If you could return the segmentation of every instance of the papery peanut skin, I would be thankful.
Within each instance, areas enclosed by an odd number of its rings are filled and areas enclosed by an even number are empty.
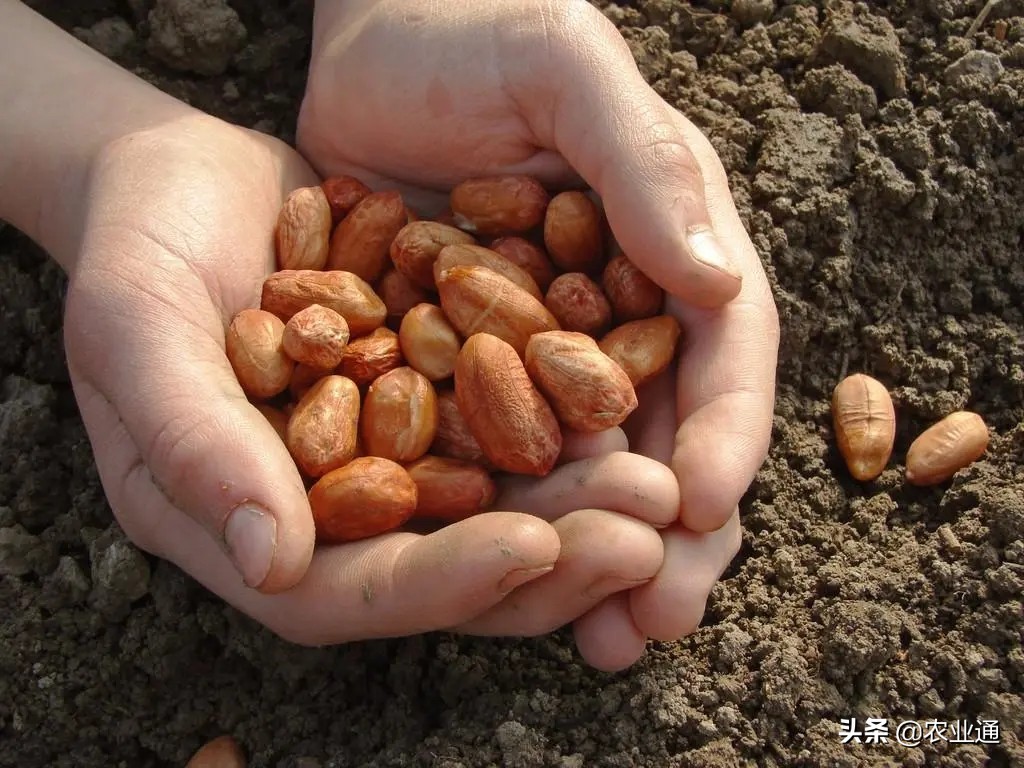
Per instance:
[[[867,375],[859,373],[845,377],[834,389],[831,402],[834,430],[838,448],[852,477],[862,482],[873,480],[881,474],[890,459],[894,444],[896,427],[894,406],[888,391],[882,383]]]
[[[299,400],[289,419],[286,432],[286,443],[293,458],[306,476],[316,478],[351,461],[355,455],[360,409],[359,391],[354,382],[343,376],[331,375],[318,380]]]
[[[259,309],[245,309],[238,313],[232,320],[225,334],[225,352],[237,379],[244,392],[252,398],[261,399],[273,397],[287,388],[295,364],[285,353],[283,347],[284,323],[275,315]]]
[[[551,284],[544,299],[545,305],[558,321],[561,329],[595,336],[599,336],[609,329],[612,319],[611,307],[600,286],[585,274],[578,272],[561,274]]]
[[[414,283],[424,289],[432,291],[435,289],[434,264],[442,249],[449,245],[460,244],[475,244],[476,240],[473,236],[451,225],[428,221],[419,221],[403,227],[395,237],[390,247],[390,255],[396,269]]]
[[[582,432],[598,432],[620,425],[637,407],[638,403],[632,383],[626,373],[610,358],[603,353],[593,339],[585,334],[563,331],[554,331],[533,335],[526,347],[525,366],[530,378],[547,400],[561,423],[574,430]]]
[[[535,178],[521,175],[509,175],[468,179],[457,185],[450,193],[450,205],[456,225],[469,232],[484,235],[498,235],[525,232],[541,224],[550,198],[549,194]]]
[[[539,246],[520,236],[508,236],[495,239],[490,244],[490,248],[527,272],[535,281],[542,293],[546,293],[551,283],[556,278],[556,272],[550,259]]]
[[[372,193],[359,202],[336,227],[331,237],[327,265],[327,269],[347,271],[357,275],[370,284],[374,282],[381,276],[386,266],[390,247],[397,234],[408,223],[408,213],[400,193],[392,190]]]
[[[325,543],[338,543],[368,538],[400,527],[414,514],[417,504],[417,488],[407,471],[398,463],[380,457],[367,456],[354,459],[346,465],[323,476],[313,485],[308,494],[318,541]]]
[[[489,461],[500,470],[536,476],[546,476],[555,465],[562,446],[561,428],[550,406],[531,381],[516,351],[512,346],[493,335],[481,333],[472,336],[465,342],[457,360],[455,375],[456,400],[463,418]]]
[[[510,280],[523,289],[536,299],[543,300],[543,295],[535,280],[525,271],[495,251],[476,245],[459,244],[444,247],[438,256],[433,268],[435,284],[440,273],[454,266],[483,266]]]
[[[601,287],[612,309],[615,321],[621,323],[656,316],[662,311],[664,304],[664,291],[646,275],[622,253],[618,253],[607,264],[602,275]]]
[[[988,446],[990,435],[986,424],[979,414],[969,411],[955,411],[921,433],[909,447],[906,458],[906,477],[908,482],[914,485],[924,486],[938,484],[949,480],[955,473],[983,456]]]
[[[601,211],[583,191],[571,190],[555,195],[547,209],[544,221],[544,243],[549,256],[556,266],[565,272],[579,272],[595,274],[603,267],[604,251]]]
[[[294,401],[298,401],[317,381],[335,372],[334,368],[325,369],[311,366],[299,363],[295,367],[289,383],[288,391]]]
[[[442,308],[452,324],[465,339],[476,333],[487,333],[498,337],[511,345],[521,356],[532,333],[560,329],[558,321],[542,303],[511,281],[484,267],[474,266],[456,266],[441,273],[438,277],[438,289]]]
[[[410,366],[433,382],[448,378],[453,374],[455,363],[461,344],[461,339],[449,322],[440,307],[429,303],[422,303],[411,309],[402,320],[399,332],[399,340],[403,356]]]
[[[288,195],[279,212],[275,230],[275,247],[278,269],[323,269],[327,259],[332,220],[328,200],[320,186],[296,188]]]
[[[388,372],[404,365],[398,334],[383,326],[367,335],[351,341],[344,350],[337,371],[350,378],[361,388],[370,385],[374,380]]]
[[[426,454],[436,435],[438,416],[436,392],[428,379],[410,367],[405,366],[388,372],[371,383],[364,399],[360,428],[360,435],[367,454],[390,459],[397,462],[410,462]]]
[[[437,432],[430,452],[445,457],[459,459],[483,465],[489,462],[461,413],[453,390],[438,392],[438,408],[439,416]]]
[[[636,389],[668,368],[675,354],[682,330],[673,316],[661,315],[656,317],[633,321],[614,328],[600,339],[598,347],[624,369]]]
[[[476,464],[449,458],[427,455],[407,466],[407,470],[417,486],[418,492],[417,516],[437,518],[451,521],[460,520],[483,511],[494,501],[496,494],[496,485],[487,470]]]
[[[292,360],[314,368],[329,369],[338,365],[350,336],[348,324],[343,317],[332,309],[315,304],[305,308],[291,317],[285,325],[282,343],[285,352]]]
[[[319,304],[337,312],[345,318],[353,338],[366,334],[383,325],[387,311],[386,306],[370,285],[356,275],[345,271],[281,270],[270,275],[264,280],[261,297],[261,308],[276,315],[285,322],[299,311],[313,304]]]
[[[432,294],[414,282],[395,268],[387,271],[376,286],[376,291],[387,307],[387,323],[390,328],[397,332],[403,317],[410,309],[418,304],[431,301]]]
[[[366,197],[371,194],[372,190],[362,182],[352,176],[338,176],[325,179],[321,185],[328,201],[333,224],[337,224],[360,202]]]

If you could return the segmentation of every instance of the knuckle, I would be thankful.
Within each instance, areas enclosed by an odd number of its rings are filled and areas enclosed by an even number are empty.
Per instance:
[[[637,143],[636,152],[637,161],[644,173],[651,178],[662,182],[671,180],[673,188],[679,188],[682,193],[691,193],[702,198],[704,189],[704,178],[693,154],[681,135],[672,127],[659,123],[645,122],[641,131],[642,136]]]

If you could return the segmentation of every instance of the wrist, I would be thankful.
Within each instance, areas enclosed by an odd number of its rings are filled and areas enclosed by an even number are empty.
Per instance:
[[[0,67],[0,101],[6,105],[0,112],[0,217],[17,227],[47,251],[67,271],[72,272],[87,204],[88,180],[93,160],[107,145],[132,132],[176,119],[193,111],[186,105],[152,87],[67,34],[19,2],[0,1],[0,57],[19,66]]]

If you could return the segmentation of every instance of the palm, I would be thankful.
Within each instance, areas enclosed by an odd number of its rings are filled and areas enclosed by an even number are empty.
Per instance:
[[[140,546],[177,564],[207,587],[287,638],[318,644],[456,626],[469,632],[512,634],[550,631],[584,612],[610,592],[652,576],[661,562],[661,545],[652,529],[635,518],[671,519],[676,510],[674,487],[666,471],[651,479],[646,496],[621,500],[622,513],[557,509],[513,492],[506,497],[512,510],[544,506],[552,524],[523,513],[497,512],[461,521],[427,537],[401,532],[340,546],[314,549],[315,537],[303,483],[287,451],[267,421],[246,402],[224,354],[224,327],[238,310],[256,303],[262,279],[273,267],[271,232],[284,195],[295,186],[316,181],[297,155],[277,144],[211,120],[134,135],[107,151],[94,170],[82,250],[71,282],[66,325],[69,368],[107,496],[126,533]],[[593,507],[608,497],[616,475],[635,476],[644,472],[644,459],[618,454],[606,471],[581,484],[577,463],[569,463],[537,485],[538,495]],[[233,563],[229,522],[258,504],[256,517],[274,526],[267,572],[259,578]],[[559,571],[538,579],[558,557]]]
[[[71,278],[65,328],[69,368],[84,419],[95,444],[116,450],[97,458],[113,509],[129,536],[151,551],[163,554],[161,529],[173,520],[154,513],[169,502],[192,513],[208,505],[205,482],[194,482],[199,475],[219,472],[216,460],[204,468],[192,465],[181,445],[202,442],[214,430],[232,430],[230,423],[213,424],[182,405],[192,394],[183,391],[176,377],[183,374],[210,397],[240,395],[223,354],[223,328],[234,314],[258,300],[260,283],[273,266],[270,232],[284,191],[313,177],[298,155],[277,142],[203,120],[190,130],[159,129],[113,146],[95,166],[92,213],[85,223],[78,266]]]
[[[389,24],[387,20],[399,13],[382,2],[375,12],[378,22],[367,24],[349,45],[314,64],[299,119],[298,146],[323,175],[346,173],[362,178],[375,188],[390,186],[402,189],[413,205],[421,205],[428,212],[443,200],[444,192],[464,178],[488,174],[529,173],[552,185],[562,185],[574,176],[560,155],[550,150],[554,139],[535,129],[535,113],[544,109],[543,94],[535,89],[533,101],[519,103],[512,95],[515,88],[510,78],[532,81],[546,66],[538,41],[516,41],[516,26],[485,19],[485,14],[499,12],[492,8],[454,7],[449,11],[461,18],[447,21],[444,29],[432,27],[428,36],[415,24]],[[431,2],[401,2],[404,17],[431,13]],[[507,55],[524,44],[531,48],[520,56],[526,67],[516,66]],[[472,66],[453,66],[458,62],[472,62]]]

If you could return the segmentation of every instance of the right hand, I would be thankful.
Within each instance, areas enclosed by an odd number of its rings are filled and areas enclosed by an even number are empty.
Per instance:
[[[668,310],[683,326],[682,350],[676,370],[638,392],[642,405],[626,424],[630,450],[672,468],[679,483],[680,507],[675,524],[661,531],[666,563],[653,580],[609,599],[575,623],[576,642],[589,662],[611,670],[630,665],[643,653],[647,638],[671,641],[696,629],[713,586],[740,547],[738,504],[767,455],[771,430],[780,325],[767,277],[737,212],[721,162],[706,136],[646,83],[620,33],[594,6],[582,0],[491,0],[475,3],[439,3],[428,0],[320,0],[316,6],[310,74],[299,120],[299,148],[323,175],[349,173],[380,187],[403,187],[429,213],[446,205],[449,189],[468,176],[530,174],[552,189],[586,185],[600,194],[613,233],[626,254],[669,294]]]

